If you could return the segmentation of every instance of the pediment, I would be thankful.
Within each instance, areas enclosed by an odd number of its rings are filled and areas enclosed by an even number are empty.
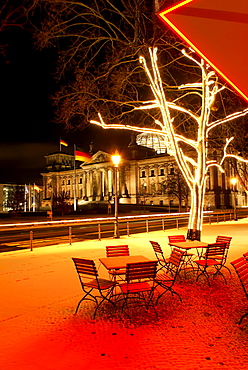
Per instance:
[[[92,158],[91,162],[86,162],[82,165],[87,164],[98,163],[102,163],[111,161],[111,156],[110,154],[100,150],[101,151],[96,152],[92,157]]]

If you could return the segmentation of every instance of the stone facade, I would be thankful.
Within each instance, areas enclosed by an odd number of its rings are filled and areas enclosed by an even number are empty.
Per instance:
[[[64,190],[69,196],[72,205],[76,198],[77,207],[88,202],[107,202],[112,200],[114,195],[114,169],[110,154],[103,151],[98,151],[93,155],[90,163],[74,162],[74,156],[72,155],[60,152],[50,154],[46,156],[46,166],[45,170],[42,174],[43,178],[43,207],[48,207],[51,203],[52,194],[58,194]],[[165,153],[160,154],[156,154],[155,150],[132,143],[131,143],[127,149],[121,153],[122,159],[117,172],[117,181],[119,202],[123,204],[148,204],[178,207],[178,199],[174,196],[168,197],[165,184],[169,176],[175,171],[176,167],[174,159]],[[216,169],[211,168],[209,174],[206,190],[205,203],[205,209],[219,209],[232,208],[234,199],[230,185],[228,168],[225,175],[218,173]],[[240,190],[237,196],[237,205],[246,205],[246,198]]]

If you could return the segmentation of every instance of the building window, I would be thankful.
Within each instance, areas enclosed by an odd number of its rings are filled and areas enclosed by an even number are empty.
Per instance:
[[[150,187],[151,191],[151,195],[153,196],[156,195],[156,187],[155,183],[152,183]]]
[[[141,195],[143,195],[147,193],[147,184],[145,183],[141,185]]]
[[[63,179],[62,181],[62,185],[65,185],[65,181]]]
[[[141,174],[141,177],[144,177],[142,178],[146,177],[146,174],[144,170],[143,170]]]
[[[169,173],[170,175],[174,175],[174,167],[170,167],[169,169]]]
[[[160,170],[160,176],[164,176],[165,175],[164,170],[162,167]]]
[[[67,185],[70,185],[70,179],[68,179]]]
[[[153,177],[155,176],[154,171],[155,170],[151,170],[151,172],[150,176]]]
[[[82,184],[82,178],[79,179],[79,184]]]

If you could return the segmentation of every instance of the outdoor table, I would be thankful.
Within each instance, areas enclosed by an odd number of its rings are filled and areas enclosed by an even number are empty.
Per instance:
[[[104,266],[107,270],[116,270],[126,268],[126,266],[128,263],[132,263],[145,262],[151,261],[150,259],[142,255],[130,255],[132,256],[128,256],[108,257],[104,257],[99,259],[99,260]]]
[[[207,247],[209,243],[199,241],[195,240],[194,241],[188,240],[184,242],[177,242],[168,244],[177,248],[186,250],[195,249],[197,250],[198,257],[200,258],[203,252],[203,249]],[[201,253],[200,251],[201,249]]]
[[[99,259],[99,260],[108,271],[115,270],[118,275],[118,270],[123,271],[123,269],[125,269],[127,264],[130,263],[146,262],[151,261],[150,259],[142,255],[134,255],[130,256],[126,256],[110,257],[104,257]],[[124,274],[125,274],[125,270],[124,270]]]
[[[201,259],[202,256],[204,252],[204,249],[207,248],[207,247],[209,243],[203,242],[197,240],[191,241],[193,240],[187,240],[184,242],[179,242],[169,243],[170,246],[178,248],[182,250],[187,251],[192,249],[196,249],[198,258]],[[193,260],[195,259],[190,258],[187,260],[185,260],[183,265],[187,268],[190,265],[194,272],[194,265]]]

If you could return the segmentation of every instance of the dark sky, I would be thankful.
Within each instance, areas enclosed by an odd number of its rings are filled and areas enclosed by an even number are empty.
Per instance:
[[[87,151],[89,143],[93,141],[95,149],[113,149],[121,139],[128,144],[129,133],[115,134],[113,130],[105,131],[100,128],[92,126],[82,131],[68,133],[59,125],[53,122],[54,115],[52,105],[49,97],[56,87],[52,76],[55,65],[55,50],[38,51],[34,49],[32,39],[26,32],[18,28],[5,33],[3,41],[8,44],[6,57],[0,56],[0,83],[2,93],[0,102],[1,110],[0,167],[0,183],[12,182],[23,183],[34,183],[41,184],[42,178],[40,174],[45,164],[45,155],[59,150],[59,137],[70,143],[68,148],[63,147],[64,150],[73,153],[73,144],[76,144],[78,148]]]

